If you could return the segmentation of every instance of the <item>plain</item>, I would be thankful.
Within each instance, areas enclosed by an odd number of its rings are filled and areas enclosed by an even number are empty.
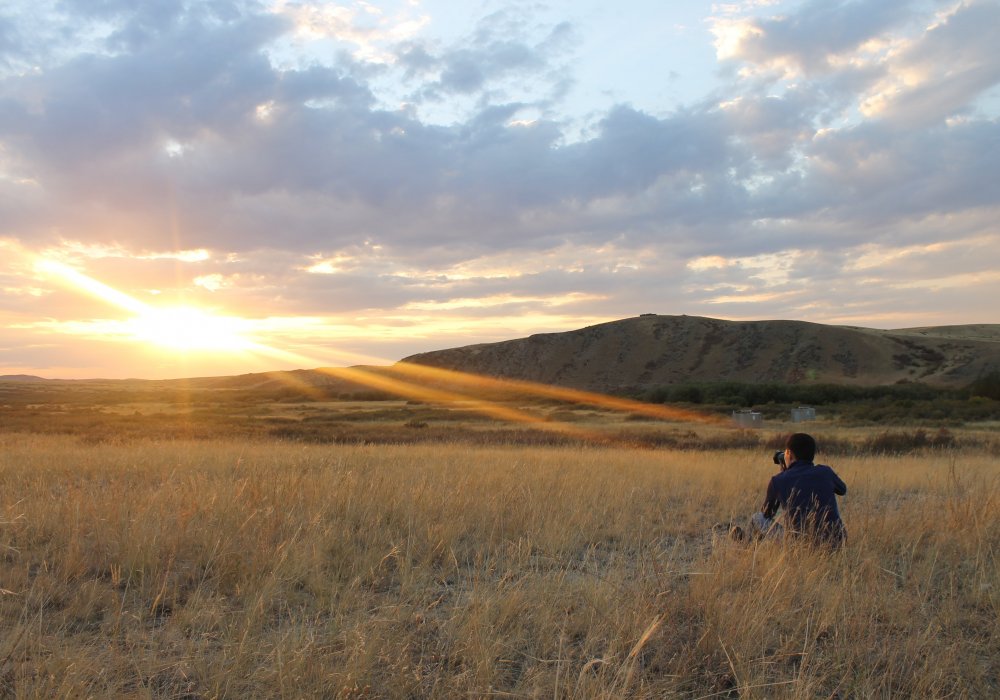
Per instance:
[[[713,525],[742,519],[756,507],[773,466],[763,450],[680,451],[613,447],[440,444],[356,446],[275,441],[171,440],[95,443],[74,436],[12,434],[0,436],[0,544],[3,560],[0,600],[0,693],[17,697],[720,697],[995,696],[1000,689],[1000,566],[1000,464],[979,450],[931,449],[910,456],[852,456],[829,460],[850,486],[842,507],[851,536],[846,550],[832,556],[796,546],[731,544]]]

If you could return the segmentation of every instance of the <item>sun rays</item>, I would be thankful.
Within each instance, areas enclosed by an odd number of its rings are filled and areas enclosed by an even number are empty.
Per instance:
[[[314,371],[354,384],[402,398],[471,410],[492,419],[577,438],[590,443],[617,442],[617,438],[605,432],[582,428],[530,409],[513,405],[516,401],[547,400],[642,416],[658,420],[724,424],[723,419],[713,415],[588,391],[521,380],[499,378],[406,362],[399,362],[386,366],[325,367]],[[190,306],[160,307],[148,304],[60,262],[37,257],[34,263],[35,272],[62,285],[100,300],[129,314],[128,320],[116,322],[117,336],[158,348],[161,352],[251,355],[303,366],[322,366],[323,360],[275,347],[254,337],[252,323],[247,319],[217,314]],[[273,372],[268,375],[314,400],[327,396],[321,389],[293,372]],[[372,358],[329,350],[324,356],[347,362],[373,362]]]
[[[255,344],[245,336],[240,319],[210,313],[201,309],[187,306],[157,307],[141,301],[60,262],[39,258],[34,265],[36,271],[65,285],[73,288],[129,313],[130,318],[116,324],[119,333],[163,349],[183,352],[202,351],[237,352],[252,350]]]
[[[650,404],[630,399],[581,390],[523,380],[505,379],[474,374],[413,363],[399,362],[387,368],[388,372],[421,379],[445,383],[454,383],[471,389],[510,392],[569,403],[594,407],[669,421],[681,421],[707,423],[721,423],[726,422],[716,416],[659,404]]]

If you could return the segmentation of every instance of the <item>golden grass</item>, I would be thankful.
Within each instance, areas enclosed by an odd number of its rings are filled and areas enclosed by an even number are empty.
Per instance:
[[[757,506],[772,468],[767,453],[433,445],[364,447],[210,441],[89,444],[63,436],[2,435],[0,439],[0,695],[17,697],[645,697],[989,697],[1000,693],[1000,569],[1000,465],[993,459],[962,452],[892,459],[856,458],[833,463],[851,490],[842,505],[851,540],[833,557],[791,545],[740,546],[712,536],[712,524],[743,518]]]

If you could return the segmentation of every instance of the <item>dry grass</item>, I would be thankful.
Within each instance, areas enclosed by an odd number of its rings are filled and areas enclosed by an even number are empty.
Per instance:
[[[66,436],[0,435],[0,695],[17,697],[686,697],[995,697],[1000,691],[1000,569],[1000,467],[995,460],[964,452],[891,459],[843,459],[834,465],[852,490],[842,504],[851,537],[845,550],[832,557],[787,545],[739,546],[712,538],[711,525],[742,517],[756,506],[772,467],[767,454],[747,451],[700,453],[646,450],[435,445],[367,447],[209,441],[88,444]]]

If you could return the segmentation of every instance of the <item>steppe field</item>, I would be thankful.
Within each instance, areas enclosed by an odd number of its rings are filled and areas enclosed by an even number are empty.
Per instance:
[[[751,435],[721,426],[620,420],[549,407],[553,416],[614,431],[614,441],[515,439],[498,424],[493,440],[466,439],[483,431],[481,423],[427,424],[428,414],[387,416],[381,404],[384,435],[434,435],[421,441],[331,441],[251,432],[173,437],[152,430],[141,434],[142,406],[104,412],[85,429],[55,430],[60,421],[35,407],[37,425],[6,423],[0,438],[0,696],[22,698],[670,698],[998,697],[1000,691],[1000,460],[995,425],[976,432],[955,431],[903,455],[855,449],[877,429],[816,424],[821,461],[831,464],[849,485],[840,505],[850,533],[846,548],[833,555],[790,544],[730,542],[719,525],[742,521],[758,506],[773,466],[770,451],[786,425]],[[373,436],[378,422],[352,428]]]

